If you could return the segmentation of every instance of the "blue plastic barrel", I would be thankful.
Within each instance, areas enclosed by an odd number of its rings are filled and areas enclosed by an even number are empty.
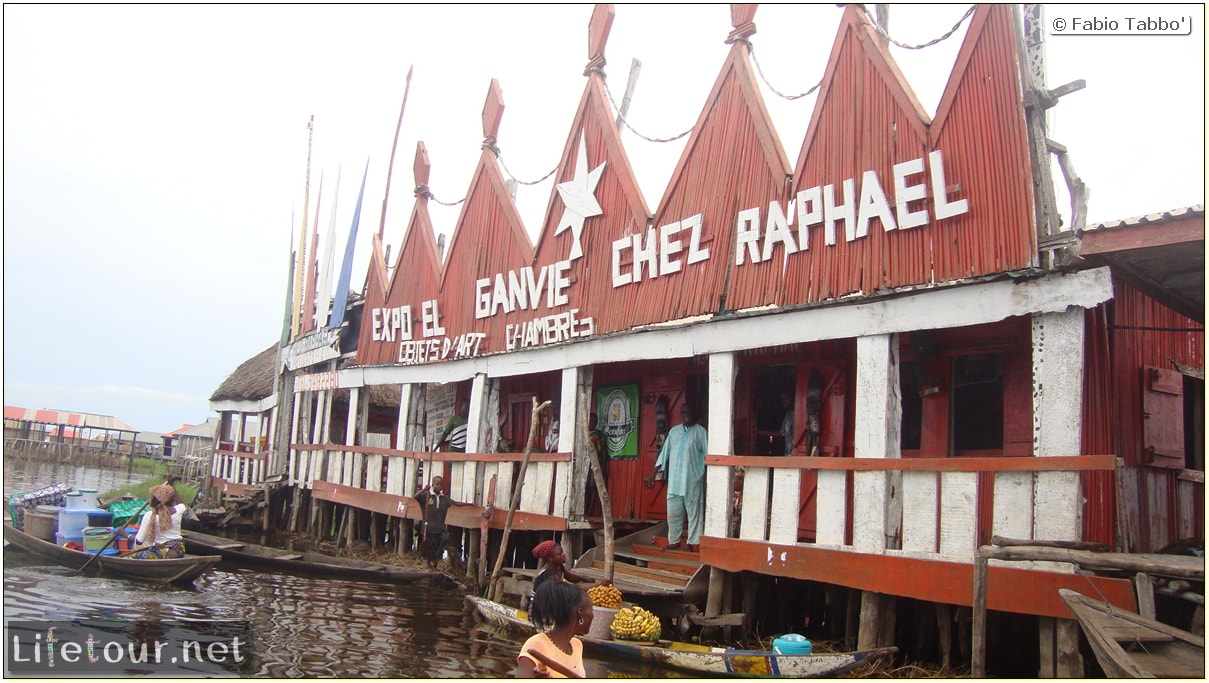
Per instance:
[[[773,651],[778,654],[795,655],[808,655],[812,653],[812,643],[801,634],[789,633],[774,639],[773,644]]]

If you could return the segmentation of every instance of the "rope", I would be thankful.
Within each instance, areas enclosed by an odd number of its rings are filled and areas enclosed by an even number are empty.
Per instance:
[[[503,159],[496,150],[497,159],[505,172],[510,178],[519,184],[532,186],[542,183],[553,175],[558,169],[557,165],[549,172],[539,179],[534,181],[523,181],[516,178],[508,168]]]
[[[457,206],[465,201],[465,197],[452,203],[444,202],[436,198],[431,192],[426,184],[421,184],[416,186],[414,193],[416,197],[424,197],[443,206],[449,207],[453,207]]]
[[[608,100],[616,116],[630,131],[643,140],[659,143],[674,142],[686,136],[693,131],[692,127],[677,135],[666,138],[656,138],[645,135],[636,129],[621,112],[609,87],[606,75],[601,66],[592,65],[585,71],[585,75],[594,72],[601,74]],[[863,11],[873,27],[889,42],[904,49],[922,49],[939,43],[951,37],[972,15],[977,6],[971,6],[953,26],[949,31],[934,39],[920,45],[909,45],[897,41],[870,16],[867,7]],[[761,80],[771,92],[784,99],[792,101],[811,95],[822,85],[821,81],[803,92],[795,95],[784,94],[770,83],[764,73],[751,42],[747,37],[737,37],[733,40],[745,43]],[[505,173],[518,184],[530,186],[539,184],[547,180],[558,170],[558,165],[538,180],[524,181],[517,178],[509,169],[501,156],[495,137],[488,137],[482,144],[482,148],[489,150],[495,155]],[[465,198],[449,203],[437,199],[428,189],[426,185],[419,185],[414,192],[418,196],[424,196],[440,205],[454,207],[464,202]]]
[[[749,39],[744,37],[736,37],[734,41],[743,43],[747,46],[749,54],[763,83],[768,87],[770,91],[784,99],[792,101],[809,95],[815,92],[821,85],[821,80],[806,91],[796,95],[786,95],[775,88],[768,80],[763,72],[759,61],[756,56],[753,45]]]
[[[879,25],[873,17],[869,15],[867,7],[862,6],[866,17],[881,36],[891,43],[901,48],[914,50],[929,47],[945,40],[952,36],[973,13],[977,6],[971,6],[965,13],[953,26],[949,31],[939,37],[925,43],[917,45],[910,45],[899,42],[889,35],[889,33]]]
[[[649,137],[641,133],[633,127],[622,113],[616,103],[602,68],[596,67],[590,67],[586,72],[596,72],[601,74],[605,88],[607,97],[615,113],[620,120],[629,130],[642,139],[652,142],[662,143],[663,142],[672,142],[680,139],[692,132],[693,128],[690,128],[682,133],[673,137],[667,138],[655,138]]]

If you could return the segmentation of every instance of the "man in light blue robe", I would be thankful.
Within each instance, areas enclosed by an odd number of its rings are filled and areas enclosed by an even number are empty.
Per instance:
[[[669,550],[680,550],[685,515],[688,521],[687,550],[698,553],[703,526],[703,488],[708,441],[706,428],[696,424],[692,408],[685,403],[681,408],[682,424],[672,428],[669,432],[655,464],[655,472],[646,481],[648,486],[653,485],[657,472],[665,472],[667,481],[667,511]]]

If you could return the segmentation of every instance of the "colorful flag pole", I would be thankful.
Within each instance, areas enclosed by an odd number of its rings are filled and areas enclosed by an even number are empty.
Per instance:
[[[291,241],[289,253],[287,285],[285,295],[285,304],[280,346],[284,347],[290,343],[291,329],[293,308],[292,301],[292,289],[294,277],[294,271],[296,256],[294,247],[292,230],[294,222],[294,216],[292,210],[290,222],[290,233]]]
[[[305,334],[315,328],[315,319],[314,308],[316,292],[315,291],[317,279],[318,259],[317,249],[319,234],[318,226],[322,196],[323,174],[321,176],[316,206],[316,213],[313,223],[313,231],[310,249],[308,253],[309,257],[307,260],[304,286],[305,292],[302,309],[302,330]]]
[[[338,165],[336,188],[333,199],[326,239],[325,255],[322,264],[322,271],[320,279],[317,305],[316,328],[325,328],[329,319],[332,296],[332,283],[331,278],[335,252],[335,242],[337,207],[341,176],[341,167]]]
[[[367,159],[366,165],[355,209],[338,282],[333,301],[331,319],[328,325],[329,328],[337,328],[343,323],[349,290],[356,237],[368,170],[369,159]]]
[[[295,307],[292,312],[291,339],[296,338],[301,330],[302,278],[305,270],[306,256],[306,226],[308,214],[310,177],[311,171],[311,160],[313,145],[313,114],[308,121],[308,147],[304,196],[304,203],[299,235],[298,252],[295,261],[295,266],[293,278],[293,293],[292,297]]]

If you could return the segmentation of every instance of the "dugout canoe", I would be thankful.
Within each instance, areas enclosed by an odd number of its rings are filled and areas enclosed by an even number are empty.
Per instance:
[[[1174,678],[1205,679],[1205,653],[1204,638],[1066,589],[1060,589],[1059,594],[1081,627],[1105,675],[1110,678]]]
[[[109,556],[101,555],[91,562],[84,571],[89,574],[111,577],[137,579],[163,583],[191,583],[200,575],[217,564],[222,558],[187,555],[183,558],[171,559],[136,559],[129,557]],[[57,545],[25,533],[6,523],[4,527],[4,539],[18,548],[65,566],[78,570],[88,562],[92,554]]]
[[[639,660],[682,671],[713,676],[734,677],[807,678],[834,676],[846,672],[897,652],[896,646],[854,652],[801,655],[780,654],[769,651],[731,649],[665,640],[648,645],[578,636],[583,641],[585,650],[599,657]],[[486,620],[528,635],[535,632],[525,611],[468,594],[465,599],[470,607]]]
[[[248,543],[188,530],[182,530],[187,552],[198,555],[217,556],[231,565],[266,570],[324,576],[334,578],[394,583],[409,583],[417,580],[442,576],[439,572],[422,569],[402,567],[369,561],[338,557],[315,552],[299,552]]]

